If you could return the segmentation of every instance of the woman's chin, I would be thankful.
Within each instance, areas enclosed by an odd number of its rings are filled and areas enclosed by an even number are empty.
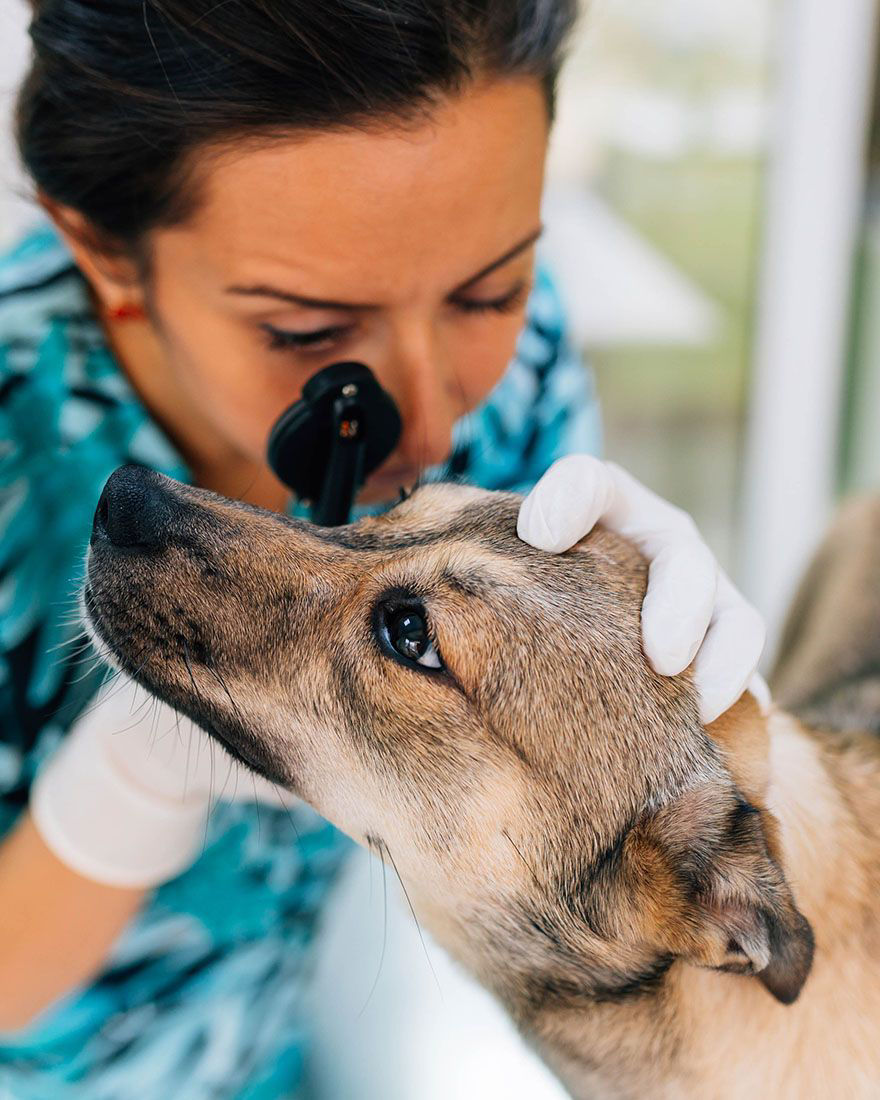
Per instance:
[[[397,497],[402,489],[410,489],[418,479],[418,472],[414,470],[407,470],[398,474],[384,475],[381,471],[375,476],[368,479],[357,497],[357,504],[372,505],[392,500]]]

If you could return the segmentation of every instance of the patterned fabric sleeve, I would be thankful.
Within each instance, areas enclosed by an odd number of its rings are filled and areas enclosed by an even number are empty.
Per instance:
[[[108,352],[90,310],[81,276],[54,234],[48,231],[31,235],[0,264],[0,704],[3,726],[0,748],[0,833],[9,825],[8,815],[22,810],[35,769],[95,691],[103,672],[90,674],[74,660],[81,631],[77,616],[77,596],[94,507],[103,482],[122,461],[137,461],[184,480],[187,470],[127,387]]]

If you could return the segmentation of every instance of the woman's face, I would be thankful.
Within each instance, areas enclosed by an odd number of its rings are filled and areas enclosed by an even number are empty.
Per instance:
[[[203,154],[195,168],[201,201],[195,213],[182,225],[153,231],[150,305],[167,362],[182,391],[226,445],[255,462],[264,463],[268,430],[314,372],[342,358],[367,363],[399,405],[404,429],[397,449],[369,483],[360,500],[383,499],[449,454],[452,423],[480,402],[499,379],[513,354],[531,281],[548,131],[546,104],[539,82],[521,78],[472,87],[411,128],[331,131]]]

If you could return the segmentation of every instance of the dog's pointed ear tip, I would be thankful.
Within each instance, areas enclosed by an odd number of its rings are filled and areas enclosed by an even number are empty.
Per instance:
[[[773,908],[754,900],[750,902],[738,901],[713,909],[710,919],[702,924],[699,952],[689,960],[717,971],[734,973],[757,979],[781,1005],[791,1005],[797,1000],[812,969],[815,947],[813,932],[810,924],[789,897],[777,898]]]
[[[781,986],[773,982],[769,982],[764,979],[763,972],[757,976],[764,986],[779,1003],[785,1006],[789,1006],[795,1003],[799,997],[804,983],[792,986]]]
[[[809,967],[805,971],[796,975],[786,974],[781,976],[772,965],[755,975],[768,992],[782,1005],[789,1006],[797,1001],[803,989],[809,974]]]
[[[764,987],[783,1005],[791,1005],[798,999],[812,969],[815,951],[815,940],[811,925],[799,911],[795,910],[796,918],[793,926],[788,930],[783,943],[777,945],[769,965],[755,975]]]

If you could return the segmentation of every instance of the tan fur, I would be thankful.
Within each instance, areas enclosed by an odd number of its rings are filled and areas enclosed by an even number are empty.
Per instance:
[[[816,735],[779,710],[766,721],[748,695],[706,731],[698,720],[690,672],[672,679],[654,675],[641,651],[639,614],[646,583],[645,563],[628,543],[601,528],[564,556],[542,554],[515,537],[516,496],[430,485],[384,516],[337,530],[321,530],[145,474],[163,497],[167,528],[160,549],[139,555],[94,538],[85,597],[92,624],[123,665],[153,692],[192,716],[242,760],[300,794],[337,825],[395,865],[426,925],[502,1002],[576,1098],[874,1097],[880,1095],[878,925],[875,915],[880,853],[880,745],[869,737]],[[438,672],[396,659],[381,640],[384,612],[417,599],[447,670]]]

